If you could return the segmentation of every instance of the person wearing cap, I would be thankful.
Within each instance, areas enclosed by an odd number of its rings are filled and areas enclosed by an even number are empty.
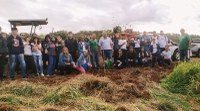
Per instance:
[[[78,45],[77,40],[73,38],[73,34],[71,31],[68,33],[68,37],[65,41],[65,46],[68,48],[69,52],[72,56],[75,62],[77,61],[77,57]]]
[[[1,32],[1,26],[0,28],[0,61],[1,59],[0,68],[0,80],[3,80],[4,67],[7,63],[6,57],[7,53],[7,49],[6,38],[4,38],[2,33]]]
[[[77,64],[77,70],[83,74],[87,72],[86,71],[90,69],[92,66],[89,62],[89,58],[87,50],[84,50],[82,54],[79,56]]]
[[[188,61],[189,60],[188,53],[189,47],[190,49],[191,41],[190,37],[186,32],[185,34],[185,29],[181,29],[180,32],[181,32],[181,36],[179,38],[179,46],[180,56],[180,60],[181,62]]]
[[[156,38],[152,38],[152,42],[150,47],[150,51],[152,56],[152,67],[154,67],[156,63],[158,60],[158,59],[160,52],[160,47],[158,43],[156,42]]]
[[[25,79],[26,79],[26,65],[24,60],[24,56],[25,55],[21,54],[21,47],[23,47],[23,43],[21,38],[18,36],[18,32],[17,28],[12,28],[11,31],[12,29],[12,34],[8,37],[7,41],[7,45],[9,53],[10,59],[10,77],[13,81],[15,78],[15,66],[17,59],[20,63],[22,72],[22,78]]]

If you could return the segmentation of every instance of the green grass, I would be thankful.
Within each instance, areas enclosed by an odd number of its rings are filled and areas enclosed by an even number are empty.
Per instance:
[[[169,76],[162,81],[161,86],[166,89],[170,91],[171,92],[176,93],[187,94],[191,95],[200,94],[200,63],[198,62],[191,62],[189,63],[182,63],[177,66]]]

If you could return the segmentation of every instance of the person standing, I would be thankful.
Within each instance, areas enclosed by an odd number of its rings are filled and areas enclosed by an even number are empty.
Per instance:
[[[23,47],[23,43],[21,38],[18,36],[18,32],[17,28],[13,28],[11,29],[12,33],[8,38],[7,41],[7,45],[9,53],[10,61],[10,77],[13,81],[15,78],[15,67],[16,61],[17,59],[20,63],[22,72],[22,78],[25,79],[26,79],[26,65],[24,59],[24,54],[21,54],[21,48]]]
[[[65,46],[68,48],[69,52],[72,56],[75,62],[77,61],[77,56],[78,44],[76,40],[76,39],[73,38],[73,33],[71,31],[68,33],[68,37],[65,41]]]
[[[181,34],[179,38],[179,44],[180,58],[181,63],[182,62],[190,60],[189,59],[188,55],[188,51],[190,47],[191,43],[190,37],[186,32],[185,34],[185,29],[181,29],[180,32]]]
[[[144,31],[142,36],[140,38],[140,46],[143,47],[144,47],[144,51],[148,53],[150,53],[150,50],[149,50],[151,42],[151,37],[147,35],[147,33],[148,32]]]
[[[50,42],[49,43],[47,47],[49,48],[47,48],[48,50],[48,54],[49,58],[48,65],[47,75],[48,77],[53,75],[55,71],[56,59],[56,41],[55,37],[52,37]]]
[[[79,57],[83,52],[84,50],[88,50],[88,44],[85,40],[84,37],[81,37],[79,42],[78,43],[78,49]]]
[[[30,42],[30,38],[32,37],[25,37],[23,42],[24,46],[24,58],[26,65],[26,72],[27,74],[32,73],[34,73],[35,75],[36,71],[35,66],[32,53],[32,48]]]
[[[118,52],[120,48],[119,45],[119,35],[120,37],[119,33],[115,33],[114,36],[113,41],[114,47],[113,45],[114,53],[114,65],[116,65],[117,64]]]
[[[46,35],[44,41],[42,41],[42,54],[43,64],[43,68],[45,71],[44,73],[47,74],[45,72],[46,72],[48,65],[47,66],[48,58],[48,48],[47,50],[48,46],[49,43],[51,38],[50,35]]]
[[[65,44],[64,45],[64,41],[61,36],[57,36],[56,39],[56,67],[54,68],[58,69],[59,57],[60,53],[61,53],[63,48]]]
[[[121,57],[125,60],[123,60],[123,64],[125,67],[127,60],[126,61],[127,58],[127,44],[128,44],[126,39],[126,35],[124,34],[123,33],[120,39],[119,38],[119,43],[118,44],[122,52],[122,56],[124,57]],[[135,45],[131,42],[129,42],[129,47],[131,46],[135,47],[132,45]]]
[[[99,58],[98,47],[98,43],[96,38],[96,34],[92,34],[92,38],[93,39],[89,40],[88,45],[89,43],[89,49],[90,57],[92,65],[92,68],[95,69],[99,69],[99,65],[100,67],[99,62]]]
[[[0,65],[0,81],[4,80],[3,79],[4,67],[5,64],[7,64],[6,58],[7,50],[6,38],[3,37],[1,31],[1,26],[0,28],[0,60],[2,61]]]
[[[40,76],[44,77],[43,70],[43,66],[42,55],[41,51],[42,47],[41,48],[41,43],[38,37],[34,37],[32,43],[31,41],[32,50],[32,54],[33,56],[36,69],[37,76],[39,76],[40,73]]]
[[[158,60],[158,57],[160,53],[160,47],[158,43],[156,43],[156,38],[152,38],[152,43],[150,47],[150,49],[152,57],[152,66],[153,68]]]
[[[108,37],[106,32],[104,30],[103,35],[100,39],[99,41],[99,45],[103,55],[105,61],[106,60],[109,59],[107,60],[112,60],[112,51],[113,43],[111,39],[111,38]]]
[[[167,36],[165,36],[163,31],[161,29],[160,34],[158,37],[158,43],[160,47],[161,52],[165,50],[165,46],[168,45],[169,40]]]

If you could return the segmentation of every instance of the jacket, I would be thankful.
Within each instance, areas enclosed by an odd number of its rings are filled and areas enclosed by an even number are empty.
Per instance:
[[[7,46],[6,39],[3,38],[1,34],[0,35],[0,54],[7,54]]]
[[[74,62],[72,58],[71,54],[65,55],[61,52],[59,56],[59,64],[62,65],[66,65],[66,63],[70,63],[71,65],[75,63]]]
[[[78,66],[82,66],[84,63],[84,59],[86,59],[86,63],[89,63],[89,57],[87,56],[88,57],[84,57],[83,53],[82,53],[79,58],[78,61]]]
[[[155,44],[157,45],[157,53],[160,53],[160,48],[159,44]],[[152,54],[153,52],[153,45],[150,45],[150,49],[149,49]]]
[[[24,49],[22,40],[18,35],[15,40],[14,38],[11,34],[7,39],[7,45],[9,53],[10,54],[19,54],[24,52]]]
[[[68,49],[70,53],[72,52],[76,52],[78,48],[78,46],[76,45],[78,45],[76,40],[72,38],[73,39],[66,39],[65,41],[65,45]]]

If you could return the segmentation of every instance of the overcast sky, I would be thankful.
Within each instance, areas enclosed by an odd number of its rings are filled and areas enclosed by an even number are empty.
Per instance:
[[[189,34],[200,34],[200,0],[0,0],[0,25],[5,32],[10,32],[10,26],[7,19],[39,19],[48,18],[48,22],[49,22],[47,26],[42,26],[42,29],[37,28],[36,32],[39,34],[51,32],[52,28],[54,28],[54,31],[63,30],[71,31],[76,32],[82,30],[95,30],[110,29],[114,26],[119,25],[124,28],[131,28],[137,31],[151,31],[155,30],[157,31],[164,30],[164,32],[170,32],[179,33],[180,28],[185,28]],[[19,32],[30,32],[30,27],[22,27],[24,28],[19,28]]]

